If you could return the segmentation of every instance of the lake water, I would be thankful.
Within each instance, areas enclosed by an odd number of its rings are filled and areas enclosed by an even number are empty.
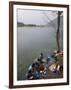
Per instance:
[[[29,65],[33,62],[34,59],[38,57],[41,52],[43,52],[44,56],[47,57],[47,55],[53,54],[52,53],[53,51],[57,49],[56,40],[56,30],[52,27],[46,26],[48,27],[18,27],[17,34],[17,76],[18,74],[17,79],[20,80],[25,80],[26,78],[26,76],[25,76]],[[63,36],[61,32],[61,34],[60,43],[62,49],[63,47],[62,40],[63,42],[62,36]]]

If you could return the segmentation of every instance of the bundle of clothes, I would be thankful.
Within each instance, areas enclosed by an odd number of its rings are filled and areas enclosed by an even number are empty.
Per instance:
[[[50,71],[51,72],[55,73],[60,71],[63,70],[63,65],[61,65],[57,63],[58,59],[57,57],[61,55],[62,57],[63,55],[63,51],[58,52],[56,51],[55,50],[51,56],[47,56],[47,58],[44,58],[44,57],[43,53],[40,53],[39,57],[35,59],[31,65],[29,65],[26,76],[27,79],[30,80],[43,79],[47,78],[48,74],[48,68]]]

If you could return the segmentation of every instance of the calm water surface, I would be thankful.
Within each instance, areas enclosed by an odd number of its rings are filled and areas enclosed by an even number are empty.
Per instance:
[[[32,63],[34,59],[38,57],[41,52],[43,52],[44,56],[47,57],[47,55],[52,54],[53,51],[57,49],[56,40],[56,30],[54,28],[50,27],[18,27],[17,34],[17,76],[18,74],[17,79],[20,80],[24,80],[26,79],[26,75],[25,77],[27,70],[28,66]],[[61,32],[60,44],[62,49],[62,39],[63,41],[62,37],[62,34]]]

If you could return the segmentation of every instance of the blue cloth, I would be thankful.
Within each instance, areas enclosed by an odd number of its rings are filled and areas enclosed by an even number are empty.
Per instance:
[[[50,56],[47,57],[47,62],[55,62],[54,58],[53,58]]]
[[[36,71],[33,73],[34,79],[39,79],[40,77],[40,73],[37,71]]]

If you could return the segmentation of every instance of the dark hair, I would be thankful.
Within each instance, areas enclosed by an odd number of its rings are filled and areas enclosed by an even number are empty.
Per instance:
[[[35,65],[35,63],[33,63],[32,66],[33,68]]]
[[[30,74],[33,72],[30,70],[27,72]]]
[[[43,53],[42,52],[39,54],[43,56]]]
[[[40,57],[39,59],[38,57],[38,61],[41,61]]]

